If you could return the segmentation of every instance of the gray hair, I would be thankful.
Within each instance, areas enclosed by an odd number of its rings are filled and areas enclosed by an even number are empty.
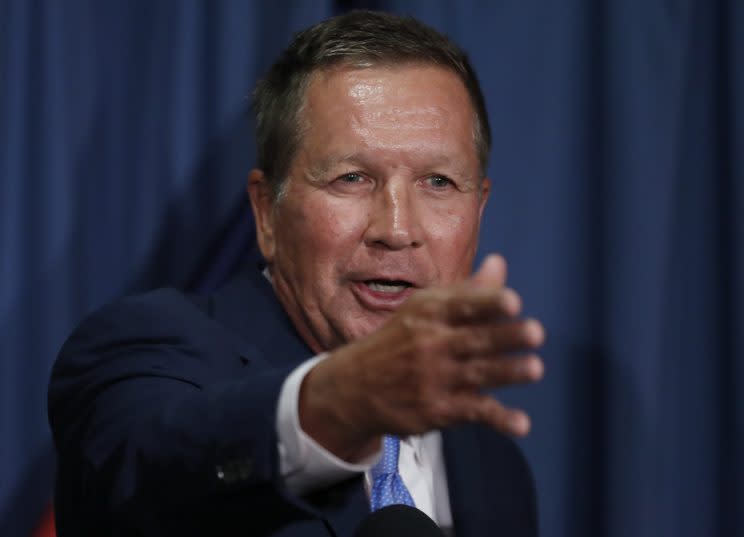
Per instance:
[[[291,163],[300,144],[302,132],[300,120],[306,90],[313,75],[319,71],[342,65],[364,68],[381,65],[402,64],[430,64],[449,69],[457,75],[463,83],[471,99],[475,116],[473,135],[482,175],[485,175],[491,143],[491,134],[484,98],[476,75],[465,52],[441,33],[412,18],[371,11],[354,11],[323,21],[297,34],[291,43],[256,86],[253,96],[253,109],[256,117],[257,165],[262,169],[275,199],[280,195]]]

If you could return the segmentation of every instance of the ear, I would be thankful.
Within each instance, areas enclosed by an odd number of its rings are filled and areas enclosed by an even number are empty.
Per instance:
[[[481,197],[479,211],[479,222],[482,218],[483,214],[490,192],[491,182],[488,177],[484,177],[482,180],[480,188],[481,188]]]
[[[273,198],[270,185],[267,183],[265,175],[263,171],[258,169],[252,169],[249,175],[247,186],[247,191],[251,205],[256,227],[256,233],[258,245],[265,260],[269,266],[273,263],[275,251],[275,243],[273,213]]]

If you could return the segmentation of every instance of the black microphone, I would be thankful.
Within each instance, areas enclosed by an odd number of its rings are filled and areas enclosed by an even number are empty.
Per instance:
[[[445,537],[444,533],[431,518],[421,511],[413,507],[399,504],[393,504],[377,510],[364,519],[354,534],[355,537]]]

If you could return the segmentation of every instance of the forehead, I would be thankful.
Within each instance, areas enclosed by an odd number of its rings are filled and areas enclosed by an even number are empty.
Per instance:
[[[381,103],[386,100],[399,100],[412,102],[418,100],[448,107],[452,111],[473,113],[473,107],[466,89],[459,77],[449,69],[429,64],[412,63],[408,64],[376,65],[365,67],[358,67],[351,65],[341,65],[317,71],[311,76],[305,92],[304,108],[318,109],[332,105],[343,106]]]
[[[465,153],[475,158],[474,127],[474,110],[467,91],[459,77],[448,69],[431,65],[412,64],[361,68],[345,66],[324,70],[313,75],[307,87],[301,119],[305,149],[319,150],[330,147],[344,147],[348,150],[358,151],[360,147],[406,150],[424,150],[423,144],[432,150]]]

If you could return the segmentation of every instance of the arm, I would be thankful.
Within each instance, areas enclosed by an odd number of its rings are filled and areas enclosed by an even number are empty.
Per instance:
[[[147,533],[156,528],[161,535],[202,532],[219,535],[222,528],[257,535],[270,532],[279,525],[313,517],[311,510],[284,489],[277,462],[276,401],[283,382],[292,368],[277,370],[255,360],[243,366],[234,348],[208,323],[200,323],[197,309],[185,301],[162,296],[129,300],[105,309],[86,321],[66,343],[55,366],[50,385],[50,419],[60,459],[60,502],[70,508],[59,517],[62,531],[85,527],[80,533],[111,533],[111,526]]]
[[[304,430],[322,445],[345,460],[359,460],[375,450],[381,434],[417,434],[466,422],[484,423],[508,435],[525,435],[530,427],[528,416],[521,410],[507,408],[484,391],[491,388],[539,380],[543,374],[542,360],[533,352],[543,343],[544,335],[541,324],[535,320],[518,318],[522,308],[518,294],[505,287],[506,267],[502,257],[490,256],[471,280],[450,288],[428,289],[417,292],[375,333],[339,348],[309,372],[300,393],[300,421]]]
[[[321,446],[300,427],[298,405],[300,387],[305,377],[318,362],[326,358],[328,354],[322,354],[301,364],[285,380],[279,398],[277,413],[277,429],[279,440],[278,448],[281,474],[288,490],[297,495],[302,495],[362,474],[370,469],[381,453],[375,453],[368,459],[352,463],[341,459]]]

